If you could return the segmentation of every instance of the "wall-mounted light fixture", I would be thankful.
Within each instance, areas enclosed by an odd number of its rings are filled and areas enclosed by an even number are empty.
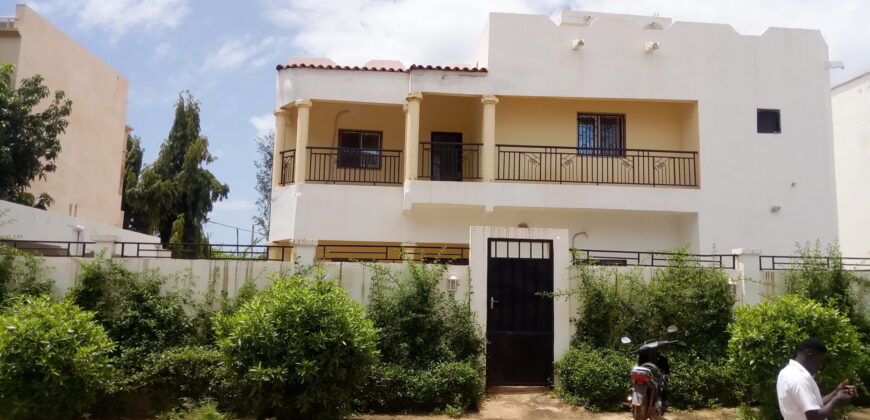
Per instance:
[[[654,52],[654,51],[659,49],[660,45],[658,41],[647,41],[645,44],[645,51],[649,53]]]
[[[447,278],[447,289],[449,293],[454,294],[455,294],[458,288],[459,280],[459,278],[454,274],[450,274]]]
[[[585,44],[585,40],[581,38],[577,38],[579,39],[574,39],[572,43],[572,48],[575,50],[580,50]]]

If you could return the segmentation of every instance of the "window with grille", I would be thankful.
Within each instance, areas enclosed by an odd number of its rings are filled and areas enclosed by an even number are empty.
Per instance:
[[[578,116],[578,154],[588,155],[609,156],[621,156],[625,154],[625,116],[616,114],[589,114],[580,113]]]
[[[381,149],[383,133],[378,131],[344,130],[339,130],[339,146],[337,167],[342,168],[380,169],[380,163]]]

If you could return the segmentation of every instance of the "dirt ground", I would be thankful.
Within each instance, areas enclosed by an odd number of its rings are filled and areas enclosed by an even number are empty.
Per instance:
[[[467,414],[461,419],[498,420],[529,419],[556,420],[567,419],[578,420],[624,420],[632,418],[628,412],[614,413],[592,413],[581,408],[566,404],[542,391],[525,392],[520,391],[516,392],[489,394],[483,404],[480,412]],[[669,420],[723,420],[736,418],[734,409],[719,409],[717,410],[701,410],[697,411],[668,413],[665,418]],[[449,416],[402,415],[374,415],[370,416],[351,417],[352,420],[450,420]],[[866,408],[851,415],[850,420],[870,420],[870,409]]]

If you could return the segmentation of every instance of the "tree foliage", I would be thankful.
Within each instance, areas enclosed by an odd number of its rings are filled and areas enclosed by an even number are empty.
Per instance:
[[[63,91],[57,90],[51,94],[41,75],[36,75],[21,80],[18,87],[14,88],[14,66],[0,62],[0,169],[0,199],[43,208],[51,204],[52,198],[46,193],[42,193],[38,198],[26,191],[34,179],[45,179],[47,174],[56,171],[55,161],[61,151],[60,135],[64,133],[68,123],[67,118],[71,113],[72,101],[66,98]]]
[[[258,194],[258,198],[256,202],[257,208],[257,214],[252,218],[258,230],[258,234],[265,240],[268,236],[272,187],[273,151],[275,136],[274,132],[270,132],[255,139],[258,157],[254,163],[257,169],[256,176],[256,183],[255,188]]]
[[[134,192],[138,184],[142,167],[144,150],[141,146],[141,139],[137,136],[132,135],[128,133],[126,144],[125,160],[122,195],[122,210],[124,213],[123,228],[131,230],[142,230],[139,227],[141,220],[147,217],[140,212],[145,206],[140,203],[134,203],[136,198]]]
[[[144,168],[136,186],[131,192],[130,202],[143,217],[135,222],[138,230],[148,233],[158,233],[163,242],[184,243],[206,243],[202,226],[216,201],[226,198],[230,187],[219,182],[215,176],[203,167],[216,159],[208,150],[208,139],[200,134],[200,104],[187,91],[183,91],[176,102],[174,122],[167,138],[162,145],[157,160]]]

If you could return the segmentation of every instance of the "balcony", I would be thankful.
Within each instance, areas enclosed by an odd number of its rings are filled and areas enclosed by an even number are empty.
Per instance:
[[[323,147],[307,147],[307,170],[305,178],[305,182],[380,185],[401,185],[403,181],[402,166],[402,150],[370,149]],[[288,150],[281,152],[282,161],[280,179],[280,185],[294,184],[294,176],[296,161],[296,150]]]
[[[697,187],[697,152],[635,149],[621,149],[527,145],[502,145],[496,145],[497,153],[497,165],[496,180],[501,181],[595,184],[610,184],[656,186]]]
[[[434,181],[455,181],[482,180],[481,174],[480,157],[483,144],[479,143],[422,142],[419,142],[418,179],[426,179]]]

